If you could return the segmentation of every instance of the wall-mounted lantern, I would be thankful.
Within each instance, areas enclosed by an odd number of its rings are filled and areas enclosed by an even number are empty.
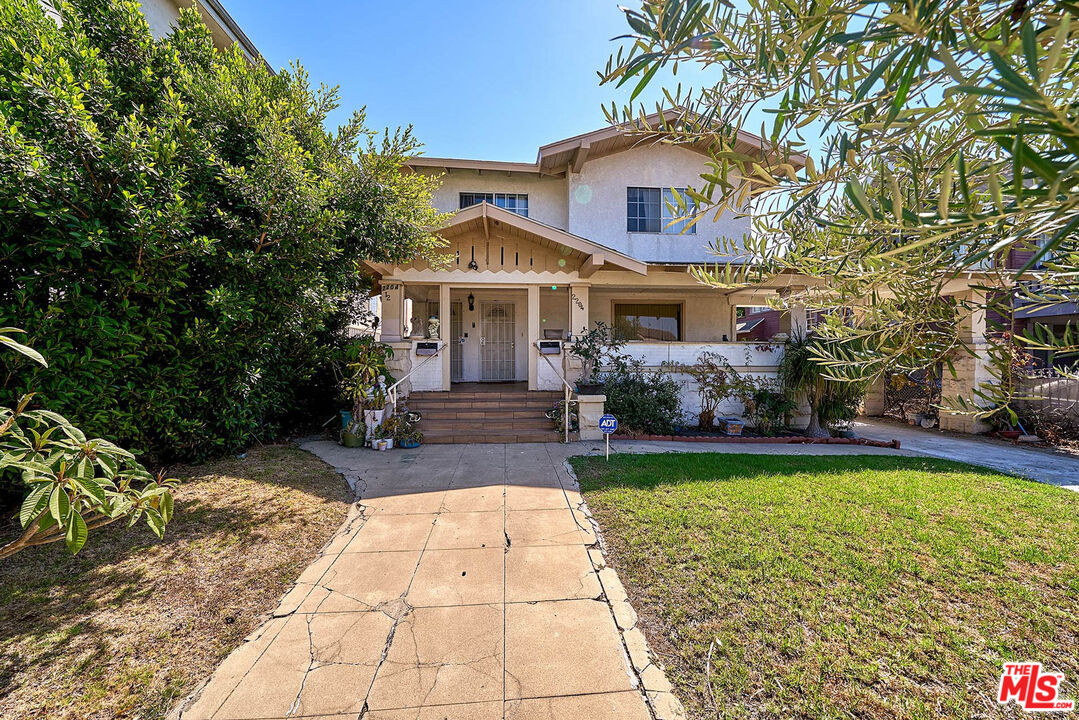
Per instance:
[[[471,291],[467,299],[468,301],[468,307],[469,311],[474,311],[474,303],[475,299],[473,293],[472,295]]]

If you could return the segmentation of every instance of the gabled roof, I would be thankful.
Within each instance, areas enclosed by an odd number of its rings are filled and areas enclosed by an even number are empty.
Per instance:
[[[481,228],[487,234],[493,229],[500,230],[508,228],[534,242],[546,245],[555,245],[569,250],[581,259],[583,277],[605,268],[626,270],[643,275],[647,275],[647,264],[618,251],[595,242],[491,204],[484,202],[459,211],[438,232],[441,236],[448,237]]]
[[[655,113],[645,118],[646,126],[636,121],[632,127],[609,126],[541,146],[534,163],[525,163],[416,156],[409,159],[407,166],[481,170],[548,175],[564,175],[568,167],[574,172],[579,172],[586,161],[654,143],[665,134],[660,131],[649,131],[665,120],[677,118],[678,111],[670,108],[661,115]],[[769,144],[756,135],[739,130],[734,149],[749,155],[769,151]],[[685,143],[677,145],[706,155],[709,149],[706,143]],[[805,165],[804,155],[791,153],[791,163],[799,168]]]

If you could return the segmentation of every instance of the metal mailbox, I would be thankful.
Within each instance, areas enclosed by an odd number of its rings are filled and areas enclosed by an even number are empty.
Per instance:
[[[539,343],[539,349],[541,354],[546,355],[560,355],[562,352],[562,341],[558,340],[541,340]]]
[[[438,350],[438,342],[417,342],[415,350],[415,354],[418,356],[428,356],[437,354]]]

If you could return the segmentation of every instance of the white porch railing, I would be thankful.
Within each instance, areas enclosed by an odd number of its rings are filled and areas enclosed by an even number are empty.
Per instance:
[[[735,369],[760,370],[765,372],[776,369],[783,354],[783,344],[765,341],[755,342],[697,342],[693,341],[671,342],[640,342],[634,341],[624,345],[623,353],[638,359],[646,366],[657,368],[665,363],[695,364],[698,356],[704,352],[711,352],[723,356]]]
[[[564,414],[563,422],[564,426],[564,442],[569,443],[570,414],[569,410],[571,402],[580,402],[571,398],[573,391],[572,387],[565,378],[563,373],[558,370],[548,356],[540,351],[540,346],[538,340],[535,345],[539,355],[551,368],[562,383],[564,392],[564,406],[563,410]],[[580,422],[580,415],[578,415]]]

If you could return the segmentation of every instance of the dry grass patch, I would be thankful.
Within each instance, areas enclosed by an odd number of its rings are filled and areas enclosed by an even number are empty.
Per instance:
[[[231,459],[174,471],[184,480],[176,495],[176,516],[161,542],[146,528],[109,527],[97,532],[79,555],[71,558],[60,545],[31,548],[0,564],[0,716],[7,720],[48,717],[54,719],[163,718],[176,700],[190,692],[258,624],[346,517],[351,495],[341,477],[315,456],[290,446],[253,449],[244,460]],[[4,534],[15,534],[15,526],[7,525]]]
[[[660,653],[676,690],[693,718],[997,718],[1023,715],[1014,706],[1000,708],[993,697],[1004,660],[1035,660],[1066,675],[1065,697],[1079,696],[1079,494],[955,463],[908,458],[674,454],[658,455],[573,459],[585,496],[603,531],[611,557],[637,609],[652,648]]]

